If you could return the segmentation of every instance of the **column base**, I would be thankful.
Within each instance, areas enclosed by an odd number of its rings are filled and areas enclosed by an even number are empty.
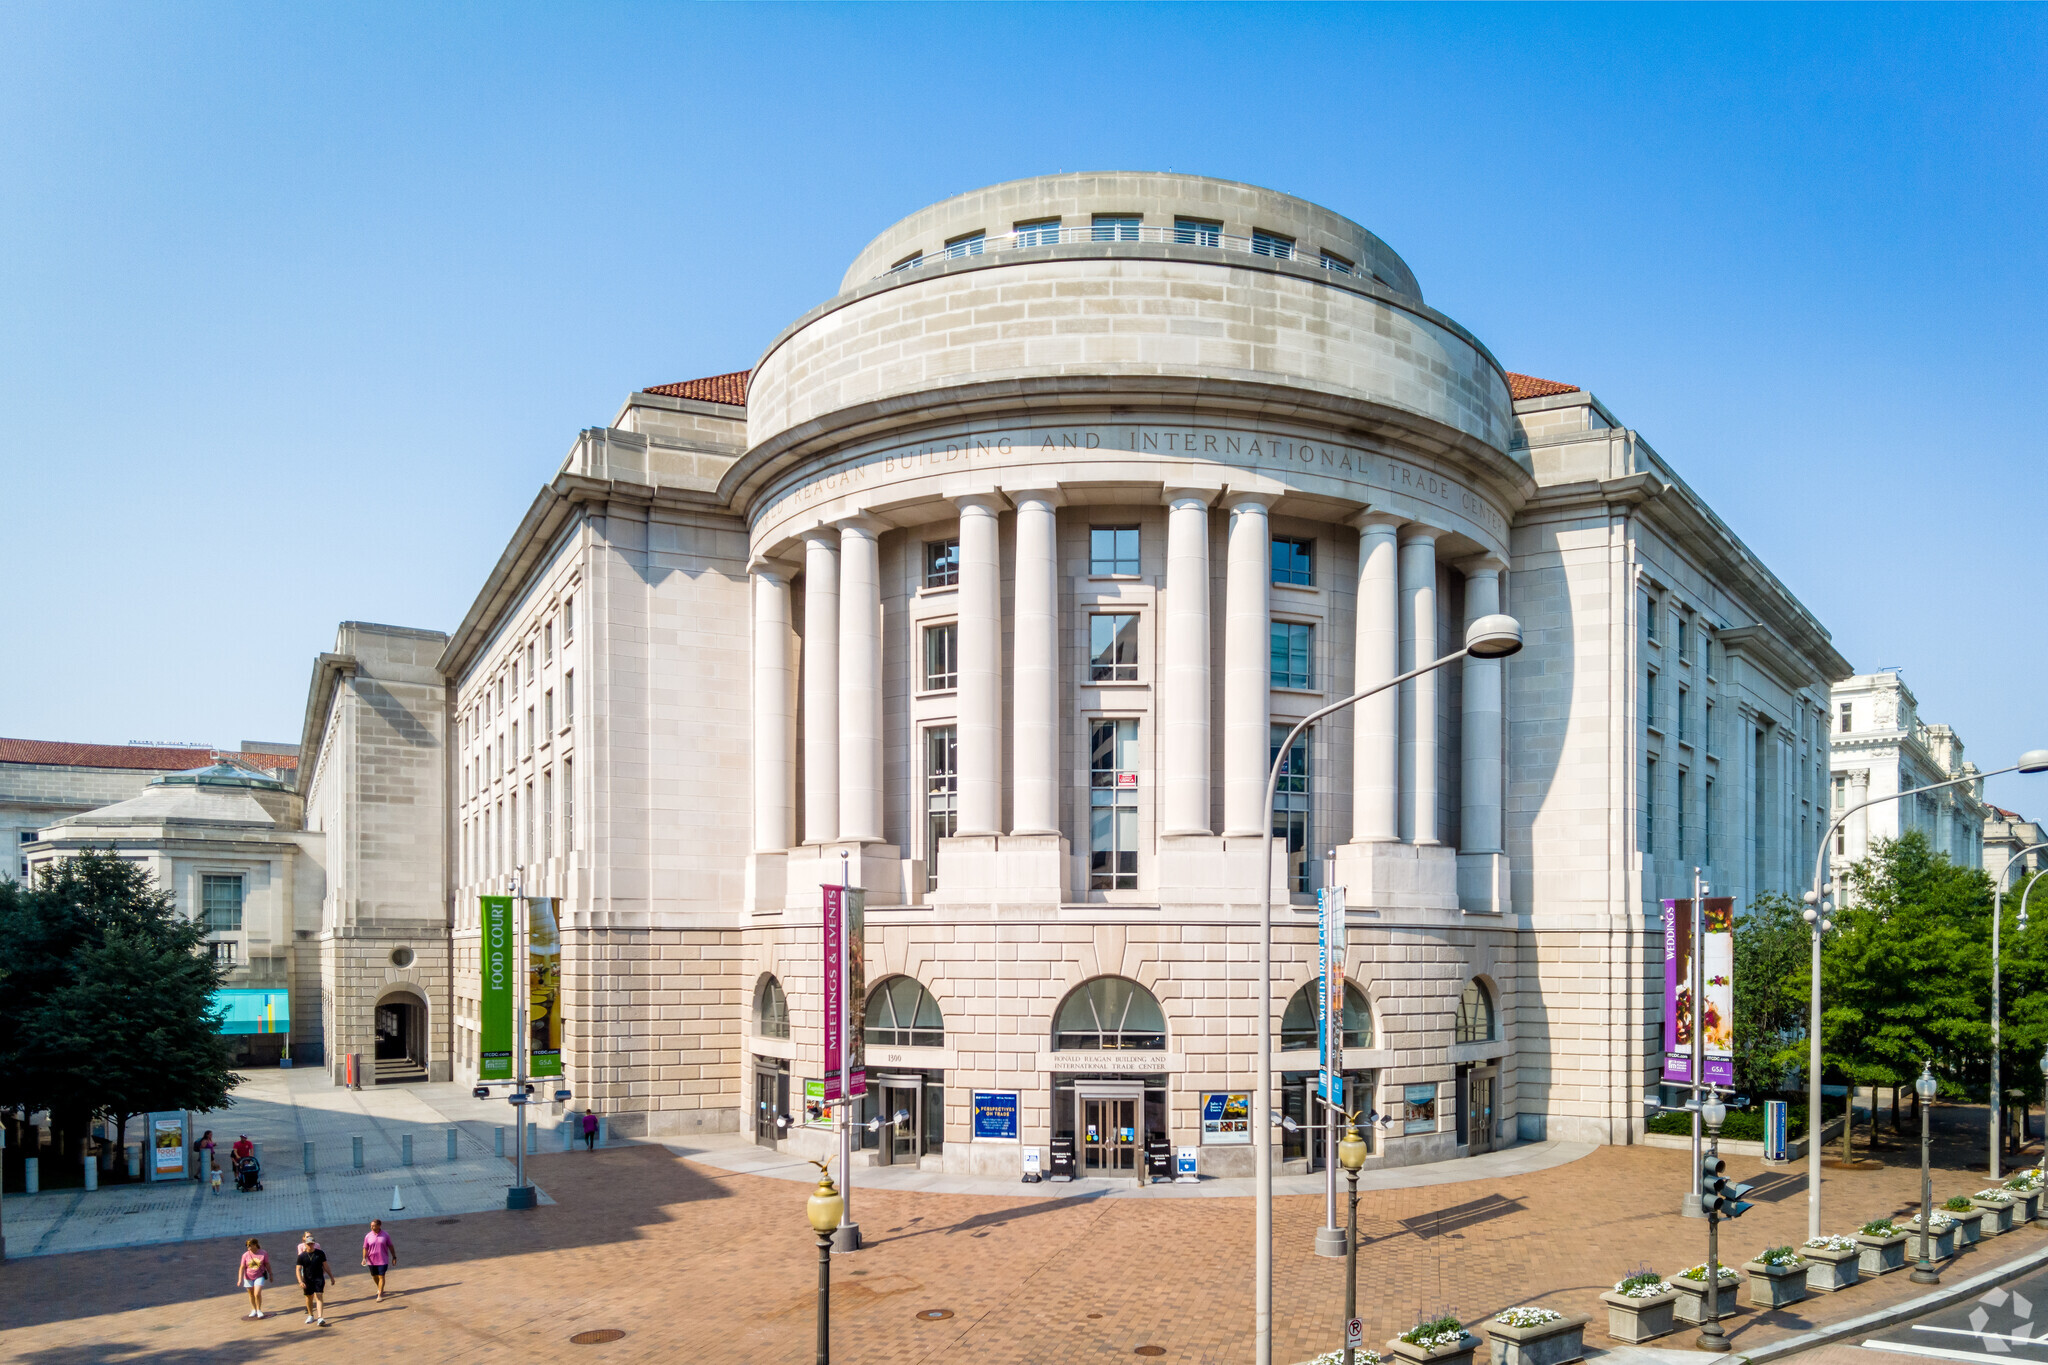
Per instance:
[[[821,906],[820,888],[825,885],[838,885],[845,874],[854,886],[866,889],[868,905],[894,905],[911,903],[911,881],[898,847],[878,842],[839,842],[791,848],[785,855],[785,909],[814,911]],[[842,854],[849,855],[843,865]],[[921,880],[913,884],[921,889]]]
[[[1455,910],[1460,909],[1458,856],[1454,847],[1380,842],[1355,842],[1337,846],[1336,881],[1347,889],[1347,905],[1357,908],[1414,908]]]
[[[1466,913],[1483,914],[1504,914],[1511,908],[1508,859],[1506,853],[1461,853],[1457,854],[1457,887],[1460,906]]]
[[[1219,901],[1250,905],[1259,894],[1262,854],[1266,881],[1276,910],[1290,903],[1284,846],[1274,840],[1257,836],[1224,836],[1204,834],[1162,836],[1158,842],[1155,882],[1161,906],[1213,906]]]
[[[1053,834],[968,835],[939,840],[938,885],[923,898],[933,907],[960,908],[1028,909],[1048,913],[1056,911],[1063,898],[1068,850],[1065,836]]]

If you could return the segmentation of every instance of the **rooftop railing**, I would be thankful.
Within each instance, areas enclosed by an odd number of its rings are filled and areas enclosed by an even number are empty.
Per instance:
[[[1375,274],[1323,252],[1313,257],[1301,251],[1296,241],[1266,235],[1240,236],[1205,227],[1178,225],[1171,227],[1121,222],[1099,222],[1076,226],[1021,226],[1007,232],[958,239],[937,250],[906,258],[875,277],[879,278],[947,260],[1037,247],[1124,243],[1146,243],[1205,247],[1319,265],[1334,274],[1354,275],[1384,284]]]

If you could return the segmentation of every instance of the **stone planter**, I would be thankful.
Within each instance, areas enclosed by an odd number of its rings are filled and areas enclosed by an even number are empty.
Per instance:
[[[1668,1334],[1675,1330],[1675,1310],[1679,1294],[1674,1290],[1647,1298],[1633,1298],[1610,1291],[1601,1295],[1601,1300],[1608,1308],[1608,1336],[1614,1340],[1639,1344]]]
[[[1858,1233],[1855,1238],[1859,1245],[1859,1268],[1864,1277],[1873,1278],[1902,1269],[1905,1265],[1908,1234],[1899,1232],[1887,1237]]]
[[[1771,1266],[1758,1261],[1743,1264],[1742,1270],[1748,1274],[1748,1301],[1750,1305],[1766,1309],[1776,1309],[1804,1300],[1809,1294],[1806,1279],[1807,1266],[1803,1263],[1784,1266]]]
[[[1959,1249],[1974,1245],[1982,1239],[1982,1226],[1983,1210],[1973,1208],[1967,1212],[1947,1211],[1949,1216],[1955,1220],[1955,1230],[1956,1244]]]
[[[1853,1286],[1860,1280],[1859,1249],[1849,1249],[1838,1251],[1805,1246],[1800,1252],[1807,1258],[1806,1282],[1808,1289],[1829,1294]]]
[[[1582,1315],[1568,1315],[1558,1321],[1530,1327],[1516,1327],[1490,1320],[1485,1329],[1489,1344],[1489,1365],[1564,1365],[1584,1358],[1584,1329],[1590,1319]]]
[[[1955,1254],[1957,1237],[1955,1226],[1931,1234],[1928,1238],[1928,1256],[1931,1261],[1942,1261],[1952,1258]],[[1909,1226],[1905,1256],[1908,1261],[1917,1262],[1920,1252],[1920,1237],[1918,1223],[1915,1219]]]
[[[2013,1222],[2015,1226],[2035,1221],[2039,1216],[2040,1191],[2026,1192],[2012,1191],[2015,1197],[2013,1207]]]
[[[1982,1238],[1994,1237],[2011,1231],[2014,1225],[2014,1205],[1997,1203],[1972,1196],[1972,1201],[1984,1215],[1980,1228]]]
[[[1702,1324],[1707,1321],[1705,1310],[1706,1282],[1674,1278],[1669,1281],[1680,1296],[1674,1308],[1677,1321],[1692,1324]],[[1739,1274],[1731,1278],[1721,1278],[1717,1295],[1715,1320],[1728,1319],[1738,1310],[1743,1277]]]
[[[1387,1358],[1400,1360],[1413,1365],[1472,1365],[1472,1359],[1480,1341],[1468,1331],[1463,1331],[1458,1345],[1442,1348],[1428,1349],[1402,1341],[1397,1338],[1387,1343]]]

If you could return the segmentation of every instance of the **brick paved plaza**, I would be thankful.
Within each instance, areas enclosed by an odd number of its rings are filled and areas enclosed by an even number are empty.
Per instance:
[[[379,1307],[356,1260],[361,1228],[318,1229],[342,1270],[324,1334],[302,1324],[295,1294],[270,1295],[279,1315],[253,1324],[230,1284],[239,1242],[225,1239],[31,1258],[0,1265],[0,1358],[32,1365],[367,1360],[788,1361],[809,1359],[816,1264],[800,1184],[715,1170],[651,1145],[536,1157],[532,1175],[559,1202],[526,1214],[494,1212],[398,1222],[397,1296]],[[1112,1360],[1156,1344],[1170,1361],[1239,1362],[1250,1359],[1250,1200],[1061,1198],[1021,1191],[1011,1198],[865,1190],[856,1204],[870,1249],[834,1260],[834,1359],[847,1362]],[[1683,1151],[1608,1147],[1545,1173],[1362,1195],[1361,1304],[1376,1342],[1440,1307],[1472,1320],[1525,1301],[1593,1313],[1599,1291],[1639,1264],[1670,1272],[1703,1257],[1704,1225],[1671,1214],[1687,1174]],[[1278,1201],[1277,1359],[1296,1362],[1333,1342],[1342,1298],[1341,1264],[1309,1254],[1320,1199],[1296,1196]],[[1918,1200],[1917,1148],[1882,1151],[1883,1169],[1827,1172],[1828,1229],[1840,1231]],[[1724,1260],[1804,1237],[1803,1168],[1760,1175],[1757,1209],[1726,1231]],[[1845,1295],[1801,1305],[1813,1314],[1744,1312],[1731,1327],[1737,1349],[1913,1296],[1906,1275],[1896,1274]],[[2037,1225],[1971,1250],[1960,1264],[1969,1274],[2048,1242]],[[1982,1170],[1938,1172],[1937,1198],[1982,1186]],[[572,1334],[609,1327],[627,1334],[609,1345],[572,1346]],[[290,1253],[290,1236],[264,1237],[273,1253]],[[1960,1167],[1964,1149],[1943,1145],[1940,1155]]]

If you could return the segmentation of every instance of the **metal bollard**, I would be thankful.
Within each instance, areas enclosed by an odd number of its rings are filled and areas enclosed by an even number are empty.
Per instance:
[[[315,1147],[313,1141],[304,1141],[303,1146],[303,1173],[310,1177],[315,1173]]]
[[[95,1192],[98,1188],[99,1165],[95,1155],[91,1153],[83,1153],[83,1164],[84,1188],[87,1192]]]
[[[136,1145],[129,1145],[125,1150],[125,1156],[128,1180],[133,1181],[141,1180],[141,1148]]]
[[[24,1177],[25,1183],[24,1192],[28,1194],[35,1194],[39,1192],[39,1157],[29,1157],[24,1159]]]
[[[608,1117],[600,1115],[598,1121],[598,1126],[596,1138],[596,1145],[601,1148],[608,1144]]]
[[[537,1123],[529,1122],[526,1125],[526,1150],[528,1155],[537,1154]]]
[[[362,1169],[364,1165],[364,1138],[358,1134],[351,1137],[352,1151],[352,1164],[355,1169]]]
[[[565,1119],[559,1126],[562,1138],[562,1150],[566,1153],[573,1150],[574,1135],[574,1121]]]
[[[262,1146],[261,1142],[252,1140],[252,1154],[260,1165],[262,1158]]]
[[[446,1157],[449,1162],[455,1162],[458,1158],[457,1146],[458,1142],[458,1130],[454,1128],[449,1128],[446,1133]]]
[[[410,1167],[413,1163],[413,1139],[411,1133],[401,1135],[401,1165]]]
[[[495,1155],[499,1158],[503,1158],[505,1154],[505,1128],[501,1124],[495,1128]]]

